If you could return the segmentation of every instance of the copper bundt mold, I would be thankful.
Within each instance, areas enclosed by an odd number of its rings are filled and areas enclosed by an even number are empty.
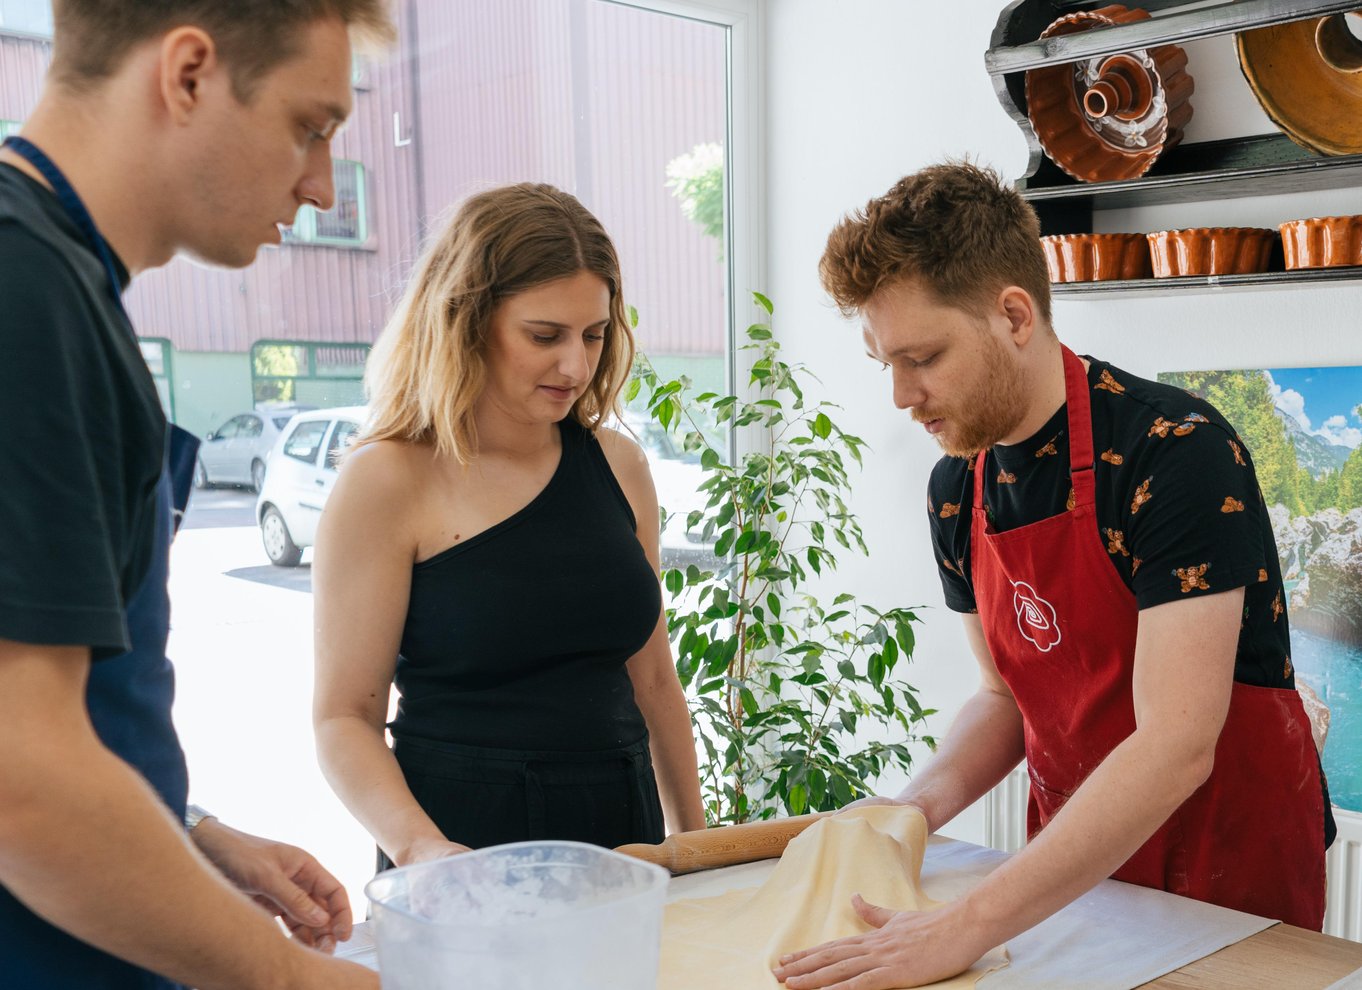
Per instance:
[[[1149,246],[1146,235],[1138,233],[1101,233],[1097,234],[1073,234],[1045,236],[1040,239],[1052,283],[1142,279],[1152,276]]]
[[[1193,78],[1186,72],[1187,58],[1183,49],[1173,44],[1035,69],[1026,72],[1025,88],[1029,119],[1044,150],[1059,167],[1079,181],[1109,181],[1136,178],[1146,173],[1166,150],[1178,144],[1192,115]],[[1147,19],[1149,12],[1114,4],[1090,11],[1072,13],[1056,20],[1040,35],[1045,38]]]
[[[1202,228],[1151,232],[1147,236],[1154,278],[1249,274],[1267,271],[1277,232],[1269,229],[1255,228]]]
[[[1362,215],[1303,219],[1286,222],[1280,225],[1286,268],[1290,270],[1310,268],[1349,266],[1362,266]]]
[[[1349,27],[1349,18],[1354,28],[1362,27],[1362,11],[1301,20],[1240,33],[1234,37],[1241,71],[1268,116],[1294,142],[1320,155],[1344,155],[1362,153],[1362,42]]]

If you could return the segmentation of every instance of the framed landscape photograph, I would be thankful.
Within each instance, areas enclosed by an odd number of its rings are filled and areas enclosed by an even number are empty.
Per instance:
[[[1163,372],[1158,380],[1184,389],[1212,403],[1236,429],[1251,454],[1271,520],[1282,569],[1291,627],[1291,658],[1298,681],[1308,685],[1330,709],[1330,728],[1322,759],[1334,805],[1362,813],[1362,416],[1362,366],[1345,367]]]

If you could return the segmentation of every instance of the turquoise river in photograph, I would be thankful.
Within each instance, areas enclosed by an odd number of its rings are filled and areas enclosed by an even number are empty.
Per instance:
[[[1362,812],[1362,650],[1294,629],[1291,633],[1292,659],[1298,677],[1315,690],[1331,710],[1330,728],[1323,755],[1323,765],[1327,776],[1332,804],[1347,810]]]

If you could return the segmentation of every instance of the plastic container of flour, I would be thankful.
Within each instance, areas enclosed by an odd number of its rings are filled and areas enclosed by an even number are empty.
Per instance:
[[[383,990],[611,990],[638,990],[656,985],[662,912],[669,874],[663,869],[600,847],[575,842],[547,841],[504,845],[384,872],[367,885]]]

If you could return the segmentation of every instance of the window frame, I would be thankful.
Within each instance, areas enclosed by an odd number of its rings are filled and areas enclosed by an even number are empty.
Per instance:
[[[728,116],[725,137],[725,213],[724,258],[726,263],[728,336],[724,346],[728,391],[739,396],[753,394],[748,365],[738,368],[738,360],[755,361],[754,353],[738,349],[746,340],[737,336],[758,316],[750,292],[767,290],[765,191],[766,103],[764,45],[766,0],[600,0],[607,3],[714,24],[728,29]],[[732,430],[736,453],[762,449],[769,439],[769,432],[756,424]]]
[[[334,177],[335,171],[342,166],[349,165],[354,167],[356,180],[355,184],[359,235],[353,238],[318,235],[317,230],[319,211],[309,205],[300,207],[293,224],[283,242],[285,246],[308,245],[349,248],[363,248],[368,244],[370,233],[368,213],[368,170],[361,161],[334,157],[332,164]]]

